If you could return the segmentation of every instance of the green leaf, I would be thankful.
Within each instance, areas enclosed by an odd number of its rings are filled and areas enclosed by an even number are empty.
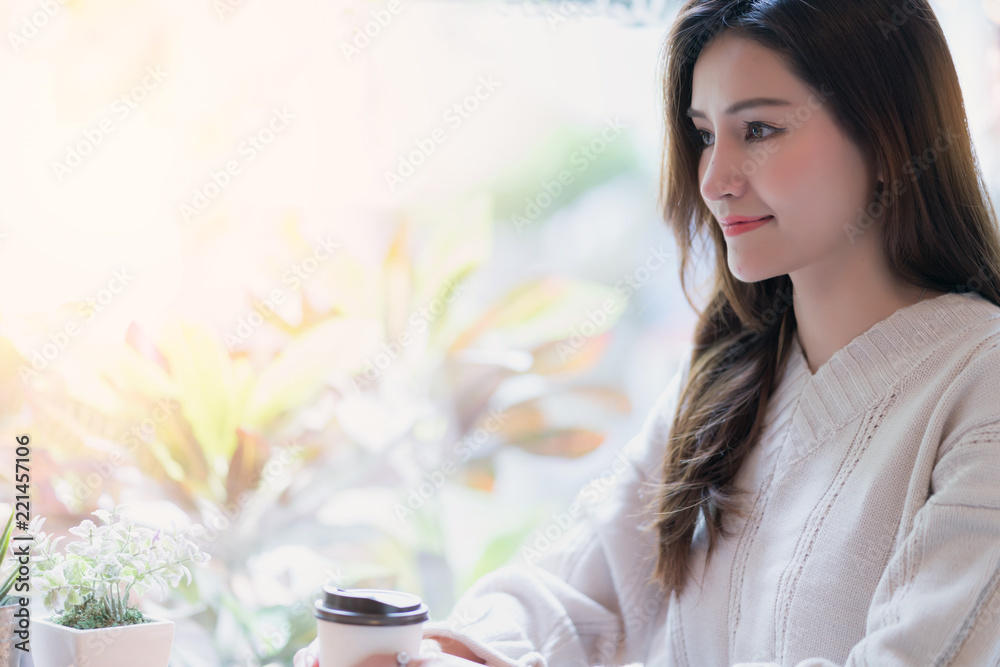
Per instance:
[[[621,174],[635,169],[638,162],[634,147],[626,131],[606,144],[606,150],[591,159],[581,150],[602,134],[604,126],[589,126],[561,123],[554,126],[554,130],[539,140],[531,142],[532,147],[524,156],[498,175],[488,186],[496,195],[496,214],[498,219],[505,220],[519,216],[532,227],[543,225],[545,219],[590,189]],[[532,205],[538,209],[537,217],[531,218]],[[523,221],[521,227],[517,227],[519,234],[524,232]]]
[[[609,330],[624,313],[624,303],[614,289],[603,284],[562,278],[546,278],[541,280],[525,282],[512,289],[483,315],[480,320],[461,334],[453,344],[453,350],[464,349],[485,338],[501,339],[504,347],[531,349],[545,343],[558,340],[579,339],[579,343]]]
[[[169,365],[171,375],[177,388],[182,411],[193,433],[216,472],[222,473],[218,466],[229,461],[237,445],[236,429],[238,422],[236,399],[237,388],[234,378],[233,366],[227,352],[216,336],[203,327],[183,323],[176,323],[168,326],[159,348]]]
[[[516,554],[518,549],[538,523],[540,515],[532,515],[513,529],[498,536],[489,543],[462,585],[463,590],[467,589],[470,585],[485,575],[508,563]]]
[[[285,412],[307,403],[328,381],[339,375],[345,376],[363,368],[368,354],[374,352],[382,337],[382,326],[374,320],[332,318],[315,326],[293,341],[265,367],[255,382],[251,393],[243,409],[243,423],[250,428],[260,429]]]
[[[157,397],[175,397],[177,388],[169,373],[154,361],[144,356],[134,348],[128,345],[122,345],[117,348],[114,362],[102,369],[102,373],[109,383],[123,391],[153,399]]]
[[[17,577],[18,573],[18,567],[15,567],[0,586],[0,601],[7,596]]]
[[[457,282],[486,262],[492,254],[493,238],[493,202],[491,196],[478,193],[450,205],[442,211],[439,207],[411,210],[410,215],[417,230],[426,232],[428,239],[417,260],[415,269],[416,289],[414,308],[427,305],[436,298],[450,298],[451,283]]]
[[[575,458],[586,455],[599,447],[606,440],[606,433],[580,428],[568,428],[564,429],[547,429],[525,435],[519,438],[508,440],[509,445],[518,447],[538,456],[556,456],[570,458]]]
[[[10,556],[9,552],[16,512],[13,508],[0,538],[0,562],[6,563],[8,560],[16,565],[11,573],[0,586],[0,598],[7,596],[14,582],[18,571],[17,562],[14,558]]]
[[[0,540],[0,559],[6,559],[7,557],[13,530],[13,524],[16,512],[13,508],[6,524]]]
[[[538,388],[536,395],[508,406],[505,411],[506,420],[499,432],[506,443],[523,448],[536,455],[576,457],[588,454],[604,442],[606,435],[631,408],[628,398],[620,392],[600,387],[571,387],[560,391],[544,386]]]

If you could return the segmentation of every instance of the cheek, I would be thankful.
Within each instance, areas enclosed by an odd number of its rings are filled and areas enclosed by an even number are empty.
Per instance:
[[[798,141],[789,142],[773,155],[766,173],[767,184],[760,183],[761,189],[767,188],[769,195],[765,201],[771,201],[779,219],[783,219],[795,231],[806,231],[813,235],[818,232],[824,236],[840,233],[845,225],[853,221],[865,205],[867,189],[863,162],[851,146],[847,146],[836,137],[804,136]]]

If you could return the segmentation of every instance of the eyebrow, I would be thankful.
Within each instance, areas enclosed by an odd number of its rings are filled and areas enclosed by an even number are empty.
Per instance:
[[[733,104],[725,112],[726,115],[733,115],[748,108],[760,106],[789,106],[793,103],[782,99],[763,97],[759,97],[741,101]],[[705,114],[701,111],[689,108],[685,114],[689,117],[707,118]]]

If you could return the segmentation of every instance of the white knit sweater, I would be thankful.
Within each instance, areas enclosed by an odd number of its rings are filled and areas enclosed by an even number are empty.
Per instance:
[[[749,490],[746,519],[730,516],[725,526],[731,531],[706,565],[704,524],[699,524],[692,547],[693,577],[682,595],[666,597],[651,580],[653,536],[638,529],[651,491],[644,483],[659,480],[663,445],[689,365],[685,363],[656,403],[640,433],[627,444],[629,465],[612,466],[607,477],[582,490],[575,504],[551,523],[566,529],[566,540],[530,563],[524,558],[483,578],[464,595],[448,620],[427,625],[425,636],[459,639],[491,665],[511,667],[581,667],[630,663],[667,667],[734,666],[748,667],[921,666],[979,667],[1000,665],[1000,308],[975,293],[950,293],[902,308],[850,342],[812,375],[797,340],[786,372],[769,404],[762,439],[738,474],[737,486]]]

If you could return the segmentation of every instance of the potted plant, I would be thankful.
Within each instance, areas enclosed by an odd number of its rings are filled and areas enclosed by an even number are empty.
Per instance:
[[[32,621],[31,649],[36,667],[133,667],[139,664],[150,667],[168,667],[175,625],[172,621],[145,617],[130,601],[156,586],[162,591],[178,585],[183,578],[192,579],[188,564],[207,561],[209,557],[181,532],[171,534],[137,525],[117,506],[114,511],[98,510],[93,513],[104,525],[96,525],[89,519],[68,531],[80,538],[66,545],[63,553],[55,550],[60,538],[39,531],[44,519],[36,516],[29,529],[36,539],[31,581],[34,591],[44,596],[45,607],[62,611],[46,619]]]
[[[0,566],[0,620],[0,667],[17,667],[20,660],[20,653],[16,647],[17,639],[15,633],[18,628],[18,622],[14,614],[16,609],[20,606],[18,597],[10,594],[18,575],[19,567],[19,561],[9,552],[14,522],[15,512],[13,508],[0,538],[0,558],[3,562]],[[9,569],[9,573],[2,574]]]

